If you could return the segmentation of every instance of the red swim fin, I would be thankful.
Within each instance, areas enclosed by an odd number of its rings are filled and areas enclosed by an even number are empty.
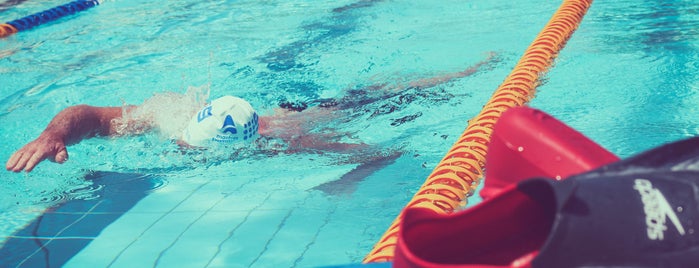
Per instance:
[[[542,194],[543,205],[517,189],[517,183],[506,187],[498,194],[464,211],[446,215],[423,208],[408,208],[404,212],[392,267],[409,268],[439,268],[443,267],[484,268],[520,268],[529,267],[531,259],[536,257],[539,249],[543,246],[553,223],[555,201],[553,194]]]
[[[483,199],[489,198],[506,186],[533,177],[544,177],[560,179],[596,168],[620,160],[616,156],[580,133],[542,111],[528,107],[515,107],[504,112],[494,127],[486,158],[486,178],[480,194]]]

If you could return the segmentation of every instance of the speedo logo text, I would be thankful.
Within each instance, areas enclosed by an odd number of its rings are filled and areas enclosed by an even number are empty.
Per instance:
[[[633,188],[639,192],[644,208],[645,216],[645,221],[647,228],[647,235],[650,240],[664,240],[664,232],[667,230],[666,221],[668,217],[680,235],[684,235],[685,231],[676,213],[661,191],[653,187],[653,184],[648,180],[640,178],[635,179]]]

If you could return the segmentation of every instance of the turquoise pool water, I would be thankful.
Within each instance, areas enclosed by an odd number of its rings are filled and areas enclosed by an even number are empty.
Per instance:
[[[347,133],[350,141],[369,143],[375,151],[402,153],[361,165],[356,159],[373,155],[324,152],[292,154],[253,148],[237,154],[217,151],[180,154],[166,131],[119,139],[92,139],[69,148],[70,160],[62,165],[46,162],[29,174],[2,173],[0,188],[0,266],[134,267],[309,267],[360,262],[473,117],[481,108],[561,2],[553,1],[439,1],[288,1],[173,1],[147,2],[122,0],[108,2],[79,14],[0,40],[0,114],[1,160],[38,135],[57,111],[76,104],[120,106],[193,90],[209,90],[212,97],[230,94],[248,99],[262,115],[273,113],[280,100],[307,102],[340,96],[352,90],[380,85],[400,92],[344,110],[330,122],[306,118],[313,129]],[[623,158],[659,144],[697,135],[697,16],[691,1],[617,1],[610,3],[596,1],[545,79],[531,105],[561,119]],[[27,1],[14,5],[0,4],[0,19],[8,21],[65,3],[61,1]],[[460,72],[484,60],[488,63],[472,75],[421,88],[410,88],[410,83]],[[151,108],[159,114],[169,115],[189,107],[164,102]]]

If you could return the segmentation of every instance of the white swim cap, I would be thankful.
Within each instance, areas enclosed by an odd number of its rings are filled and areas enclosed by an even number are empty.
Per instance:
[[[184,132],[182,138],[188,144],[196,146],[205,146],[218,143],[228,144],[252,140],[258,134],[258,116],[250,104],[246,101],[240,98],[231,96],[225,96],[220,98],[213,100],[210,105],[206,106],[193,117]]]

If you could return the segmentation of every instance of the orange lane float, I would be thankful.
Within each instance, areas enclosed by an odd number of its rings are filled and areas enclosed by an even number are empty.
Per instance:
[[[565,0],[526,51],[511,73],[497,89],[478,115],[469,121],[467,128],[426,180],[405,208],[420,207],[429,209],[439,213],[452,213],[466,204],[466,198],[472,194],[483,177],[483,169],[493,127],[502,113],[510,108],[524,105],[532,98],[539,83],[539,76],[546,71],[572,34],[577,28],[591,4],[593,0]],[[365,258],[364,263],[392,261],[402,217],[402,211],[393,222],[383,236]]]

